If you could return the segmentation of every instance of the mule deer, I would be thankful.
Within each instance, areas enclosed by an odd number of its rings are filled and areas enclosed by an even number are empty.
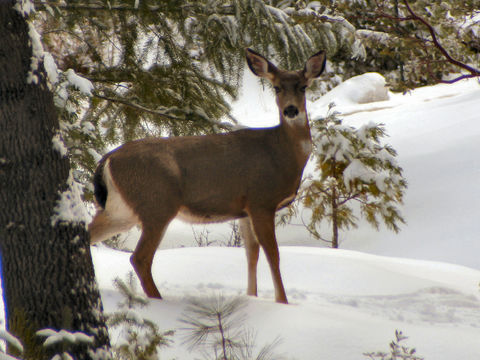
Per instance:
[[[257,282],[256,275],[260,245],[263,249],[270,266],[277,302],[288,303],[281,277],[279,266],[279,253],[275,235],[274,213],[292,202],[296,195],[305,165],[311,152],[311,138],[305,104],[305,90],[324,70],[326,58],[324,52],[319,52],[308,59],[303,70],[297,71],[280,70],[261,55],[247,48],[246,53],[247,64],[253,73],[270,81],[276,91],[276,99],[280,113],[280,125],[270,128],[244,129],[223,134],[166,138],[148,138],[127,143],[109,153],[100,161],[94,177],[95,195],[99,209],[89,228],[92,243],[103,241],[111,236],[127,230],[137,224],[142,225],[142,235],[130,260],[148,297],[162,298],[152,278],[151,267],[155,252],[170,221],[176,217],[192,222],[201,223],[220,222],[240,218],[240,227],[246,250],[248,266],[248,295],[257,296]]]

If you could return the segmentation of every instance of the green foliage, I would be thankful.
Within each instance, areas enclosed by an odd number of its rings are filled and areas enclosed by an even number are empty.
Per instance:
[[[402,332],[396,329],[395,334],[395,339],[390,344],[390,353],[380,351],[376,352],[364,353],[363,355],[368,358],[372,360],[423,360],[423,358],[416,356],[416,348],[410,348],[402,344],[408,337],[404,336]]]
[[[365,59],[355,62],[345,63],[345,72],[352,75],[371,71],[380,72],[386,77],[393,90],[404,90],[418,86],[438,83],[452,74],[460,73],[462,69],[452,64],[435,44],[427,26],[420,21],[414,20],[406,5],[410,6],[413,12],[430,24],[433,28],[441,46],[456,60],[477,67],[480,59],[480,41],[478,36],[480,32],[479,9],[477,0],[432,1],[422,0],[411,1],[397,0],[372,0],[356,1],[344,0],[336,1],[324,0],[320,2],[329,8],[330,12],[344,17],[353,24],[357,30],[356,35],[362,42],[365,48]]]
[[[435,83],[460,69],[448,63],[444,55],[433,43],[425,24],[410,19],[404,1],[372,0],[353,1],[249,0],[181,0],[114,0],[52,1],[39,2],[36,24],[42,34],[43,41],[64,74],[69,68],[94,83],[93,97],[86,97],[61,80],[57,88],[64,94],[67,89],[70,94],[66,110],[60,111],[64,121],[61,135],[69,149],[76,171],[75,178],[88,185],[99,157],[114,145],[145,136],[200,134],[228,130],[234,120],[230,115],[230,100],[237,96],[244,67],[244,47],[250,46],[266,55],[283,67],[293,69],[301,67],[309,56],[320,49],[327,50],[329,65],[323,81],[318,86],[315,98],[344,79],[369,71],[381,72],[394,90],[402,90],[421,85]],[[433,25],[443,47],[456,59],[467,64],[478,65],[480,50],[477,0],[462,0],[434,2],[418,0],[411,4],[413,10]],[[87,199],[91,198],[91,188],[87,188]]]
[[[214,296],[205,300],[192,298],[180,320],[187,326],[183,329],[186,333],[185,342],[190,345],[191,350],[201,351],[205,359],[226,360],[278,360],[283,358],[273,351],[280,341],[277,339],[273,342],[262,347],[259,352],[255,354],[255,337],[252,332],[245,329],[243,324],[245,317],[243,311],[246,305],[245,299],[241,297],[236,297],[227,299],[222,296]]]
[[[313,139],[315,147],[314,154],[317,173],[302,186],[301,195],[305,207],[312,210],[312,214],[308,229],[317,239],[324,239],[318,230],[322,221],[327,220],[332,226],[332,238],[327,241],[332,243],[332,247],[338,247],[338,231],[357,226],[358,218],[352,205],[353,201],[358,204],[360,213],[373,227],[378,228],[381,222],[395,232],[399,232],[399,223],[405,222],[395,204],[402,203],[403,195],[407,185],[402,175],[402,169],[396,162],[396,152],[392,147],[381,143],[382,139],[386,134],[383,125],[371,123],[358,128],[343,125],[336,112],[331,107],[326,118],[315,119],[312,123]]]
[[[74,112],[62,112],[66,124],[62,136],[73,153],[73,159],[79,172],[76,176],[86,183],[93,172],[98,156],[114,145],[145,136],[196,134],[221,131],[228,128],[234,120],[230,116],[229,100],[236,97],[245,62],[244,48],[250,46],[270,57],[274,57],[277,63],[286,68],[301,68],[308,57],[320,49],[325,49],[331,57],[334,53],[354,54],[355,30],[348,22],[338,17],[331,18],[316,8],[298,1],[233,0],[228,1],[206,0],[161,1],[157,0],[124,0],[76,1],[45,1],[39,4],[40,14],[36,20],[44,42],[62,71],[72,69],[78,74],[90,80],[96,87],[91,98],[76,99],[78,106]]]
[[[137,308],[142,308],[148,304],[148,299],[143,296],[137,294],[133,272],[130,272],[126,282],[118,278],[115,281],[115,285],[123,297],[123,301],[117,305],[120,310],[108,316],[107,324],[111,330],[118,329],[120,338],[116,345],[113,346],[114,358],[120,360],[151,360],[158,359],[158,352],[160,347],[168,346],[171,341],[169,337],[173,335],[173,331],[164,332],[160,332],[158,326],[153,322],[143,317],[137,312]]]

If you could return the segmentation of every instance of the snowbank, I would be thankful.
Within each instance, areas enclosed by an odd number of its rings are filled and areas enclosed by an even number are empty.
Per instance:
[[[478,298],[478,284],[480,272],[460,266],[432,262],[383,257],[342,250],[295,247],[281,247],[281,264],[284,281],[291,304],[287,306],[274,303],[273,287],[265,257],[261,256],[259,266],[259,298],[249,298],[245,313],[247,326],[255,330],[258,335],[257,342],[260,346],[280,336],[282,340],[279,350],[290,358],[301,360],[336,359],[362,359],[362,352],[387,350],[396,329],[402,330],[409,338],[408,344],[429,360],[476,359],[480,353],[480,302]],[[162,301],[153,301],[142,313],[154,320],[165,330],[182,327],[178,320],[185,308],[189,297],[207,297],[215,293],[235,296],[244,294],[246,287],[246,261],[243,249],[208,247],[161,250],[156,253],[152,274],[164,297]],[[106,311],[114,311],[119,299],[112,286],[113,276],[123,277],[131,269],[127,254],[101,247],[92,247],[92,253]],[[190,352],[181,342],[183,333],[180,329],[176,334],[174,346],[161,352],[161,358],[195,359],[200,355]]]

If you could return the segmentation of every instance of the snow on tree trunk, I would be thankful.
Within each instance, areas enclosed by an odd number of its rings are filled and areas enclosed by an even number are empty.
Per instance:
[[[1,1],[0,6],[0,221],[0,252],[2,269],[2,281],[8,330],[22,341],[25,350],[22,357],[26,359],[50,359],[54,354],[68,352],[76,359],[94,359],[100,354],[108,356],[109,340],[102,311],[102,306],[95,280],[89,245],[89,238],[84,223],[60,221],[52,222],[52,217],[63,192],[68,188],[67,182],[70,170],[69,160],[54,147],[52,141],[60,127],[52,95],[46,84],[42,60],[38,64],[38,69],[32,68],[32,40],[29,34],[29,26],[21,14],[13,9],[14,1]],[[44,348],[42,338],[35,333],[46,328],[81,332],[93,337],[93,342],[83,342],[67,345],[61,344]],[[27,83],[27,77],[33,70],[38,80]]]

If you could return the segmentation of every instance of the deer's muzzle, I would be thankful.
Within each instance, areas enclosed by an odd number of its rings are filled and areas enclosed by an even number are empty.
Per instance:
[[[291,118],[295,118],[299,113],[298,108],[292,105],[291,105],[287,107],[286,107],[283,112],[284,116]]]

